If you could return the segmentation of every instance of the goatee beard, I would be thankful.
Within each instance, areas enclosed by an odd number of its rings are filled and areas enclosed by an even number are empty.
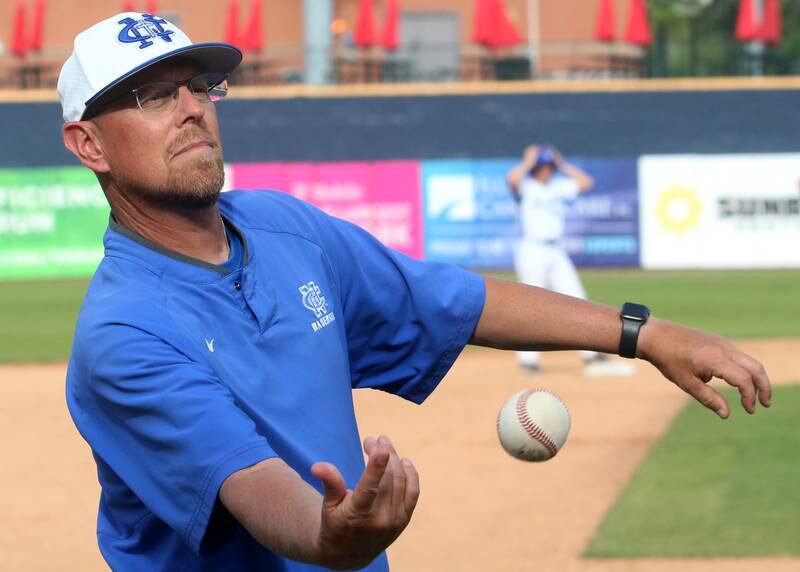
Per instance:
[[[177,172],[170,172],[166,183],[162,189],[153,189],[145,188],[123,181],[119,181],[121,187],[147,201],[155,207],[170,210],[191,210],[207,208],[216,204],[224,184],[224,163],[221,155],[217,154],[213,157],[198,159],[191,168]]]

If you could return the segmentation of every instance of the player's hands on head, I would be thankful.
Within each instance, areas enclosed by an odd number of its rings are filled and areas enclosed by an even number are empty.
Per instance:
[[[772,392],[769,378],[763,366],[759,361],[744,353],[722,337],[672,324],[651,318],[641,331],[638,349],[639,356],[649,361],[659,369],[662,374],[706,407],[714,411],[723,419],[729,417],[730,411],[726,399],[707,383],[717,377],[739,390],[742,407],[749,413],[754,413],[757,401],[767,408],[771,405]]]
[[[523,154],[523,158],[524,162],[532,167],[536,162],[539,156],[540,151],[540,147],[537,145],[529,145],[525,150]]]
[[[561,168],[565,162],[562,154],[556,147],[551,145],[549,147],[553,155],[556,167]]]
[[[365,567],[390,545],[406,527],[416,506],[420,491],[418,474],[410,460],[400,458],[390,440],[384,435],[377,439],[370,437],[364,440],[364,449],[369,458],[365,472],[353,491],[348,490],[338,469],[330,463],[316,463],[312,466],[311,473],[322,481],[324,488],[321,525],[317,549],[323,565],[338,569],[350,569]]]

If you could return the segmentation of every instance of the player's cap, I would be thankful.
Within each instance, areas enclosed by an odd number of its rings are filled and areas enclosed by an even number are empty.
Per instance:
[[[122,94],[129,85],[129,78],[157,63],[176,56],[192,61],[205,71],[230,73],[241,63],[242,52],[234,46],[224,43],[204,43],[194,44],[178,27],[164,19],[153,15],[133,12],[124,12],[93,25],[76,36],[73,51],[61,70],[57,87],[62,107],[62,114],[65,122],[81,120],[115,97]]]
[[[553,149],[549,146],[543,146],[539,151],[536,162],[531,169],[531,173],[534,173],[546,165],[556,166],[557,164],[556,155]]]

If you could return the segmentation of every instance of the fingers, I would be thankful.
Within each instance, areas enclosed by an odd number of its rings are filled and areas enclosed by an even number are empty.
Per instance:
[[[721,419],[727,419],[730,413],[728,404],[725,398],[717,391],[699,379],[696,379],[690,383],[680,384],[688,393],[704,406],[718,414]]]
[[[420,494],[419,475],[410,459],[401,459],[389,438],[382,435],[376,442],[390,448],[389,464],[379,494],[379,500],[382,496],[388,502],[391,513],[395,515],[401,514],[403,520],[408,520],[416,505]]]
[[[371,437],[364,440],[364,450],[369,457],[363,474],[352,492],[347,490],[336,468],[328,463],[316,463],[312,468],[312,473],[323,481],[325,488],[325,499],[319,536],[319,553],[336,562],[336,569],[359,569],[365,566],[392,543],[408,525],[419,495],[419,478],[411,461],[400,459],[389,438],[382,436],[376,439]],[[324,510],[332,506],[333,510]]]
[[[406,484],[405,493],[403,501],[405,510],[408,515],[412,514],[416,506],[420,493],[420,487],[419,476],[417,471],[410,459],[402,459],[401,463],[406,476]]]
[[[749,413],[755,413],[756,399],[765,407],[770,407],[772,398],[772,391],[770,381],[762,364],[750,356],[735,349],[729,360],[716,366],[714,375],[724,380],[729,384],[738,388],[743,408]]]
[[[318,462],[311,466],[311,471],[313,475],[322,481],[324,489],[323,500],[323,506],[328,509],[338,506],[346,496],[347,492],[346,485],[342,476],[338,469],[332,464],[325,462]]]
[[[368,437],[364,442],[364,449],[369,457],[368,466],[353,495],[353,507],[363,514],[372,510],[384,510],[388,512],[391,520],[408,520],[416,505],[419,495],[419,476],[413,464],[409,459],[401,459],[389,438],[381,435],[378,439]]]
[[[382,437],[378,438],[390,448],[390,455],[389,468],[387,471],[386,485],[384,489],[384,493],[388,500],[391,513],[395,514],[399,511],[405,512],[404,502],[406,486],[406,473],[400,458],[388,437]]]
[[[737,388],[740,394],[742,407],[749,413],[755,413],[756,388],[753,382],[752,376],[749,371],[742,367],[737,362],[730,360],[717,365],[713,372],[715,377],[722,379],[730,385]]]
[[[713,410],[722,418],[727,418],[730,412],[724,396],[705,384],[715,377],[719,378],[739,390],[742,407],[749,413],[754,413],[757,401],[766,406],[771,405],[772,395],[770,381],[762,364],[739,350],[724,338],[704,332],[685,328],[654,320],[653,325],[660,333],[659,343],[650,345],[646,350],[647,359],[657,366],[661,372],[704,405]],[[648,335],[654,334],[652,327]]]
[[[739,364],[749,372],[751,376],[757,392],[759,401],[764,407],[770,407],[772,400],[772,390],[769,378],[763,365],[757,360],[746,354],[738,353],[735,358]]]
[[[370,512],[377,498],[380,491],[380,487],[389,462],[390,452],[388,448],[377,441],[368,445],[365,440],[365,449],[369,456],[368,464],[361,479],[354,490],[352,499],[353,509],[357,512],[363,514]]]

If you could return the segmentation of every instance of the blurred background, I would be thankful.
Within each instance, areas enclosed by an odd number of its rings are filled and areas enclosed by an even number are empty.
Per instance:
[[[506,173],[530,143],[551,143],[595,178],[597,187],[569,205],[566,249],[585,275],[590,295],[613,304],[639,270],[694,272],[694,280],[714,279],[753,292],[747,271],[791,298],[800,260],[800,113],[797,106],[800,62],[800,1],[761,0],[227,0],[218,2],[137,0],[124,1],[0,0],[0,279],[8,304],[0,360],[65,359],[73,318],[86,283],[100,259],[109,209],[92,173],[81,167],[62,145],[60,109],[54,85],[77,32],[124,9],[148,12],[179,24],[194,41],[229,41],[244,50],[244,62],[231,79],[231,96],[218,104],[226,163],[226,189],[278,189],[363,226],[387,244],[411,256],[508,274],[519,229],[516,208],[505,183]],[[693,297],[690,302],[666,300],[690,281],[682,274],[660,295],[669,317],[696,322],[698,313],[717,319],[735,314],[746,295],[730,294],[733,312]],[[774,321],[761,321],[760,335],[788,328],[776,306]],[[621,282],[602,283],[609,269],[625,272]],[[740,272],[732,282],[718,272]]]
[[[783,0],[449,0],[224,0],[217,2],[134,0],[113,2],[93,0],[78,3],[65,0],[1,0],[0,5],[0,87],[27,88],[54,87],[60,65],[68,56],[75,31],[120,11],[136,10],[158,14],[179,25],[196,41],[224,40],[243,48],[247,58],[236,78],[241,85],[273,85],[298,83],[329,84],[510,80],[537,78],[632,77],[693,77],[759,75],[792,75],[800,65],[800,3]]]

